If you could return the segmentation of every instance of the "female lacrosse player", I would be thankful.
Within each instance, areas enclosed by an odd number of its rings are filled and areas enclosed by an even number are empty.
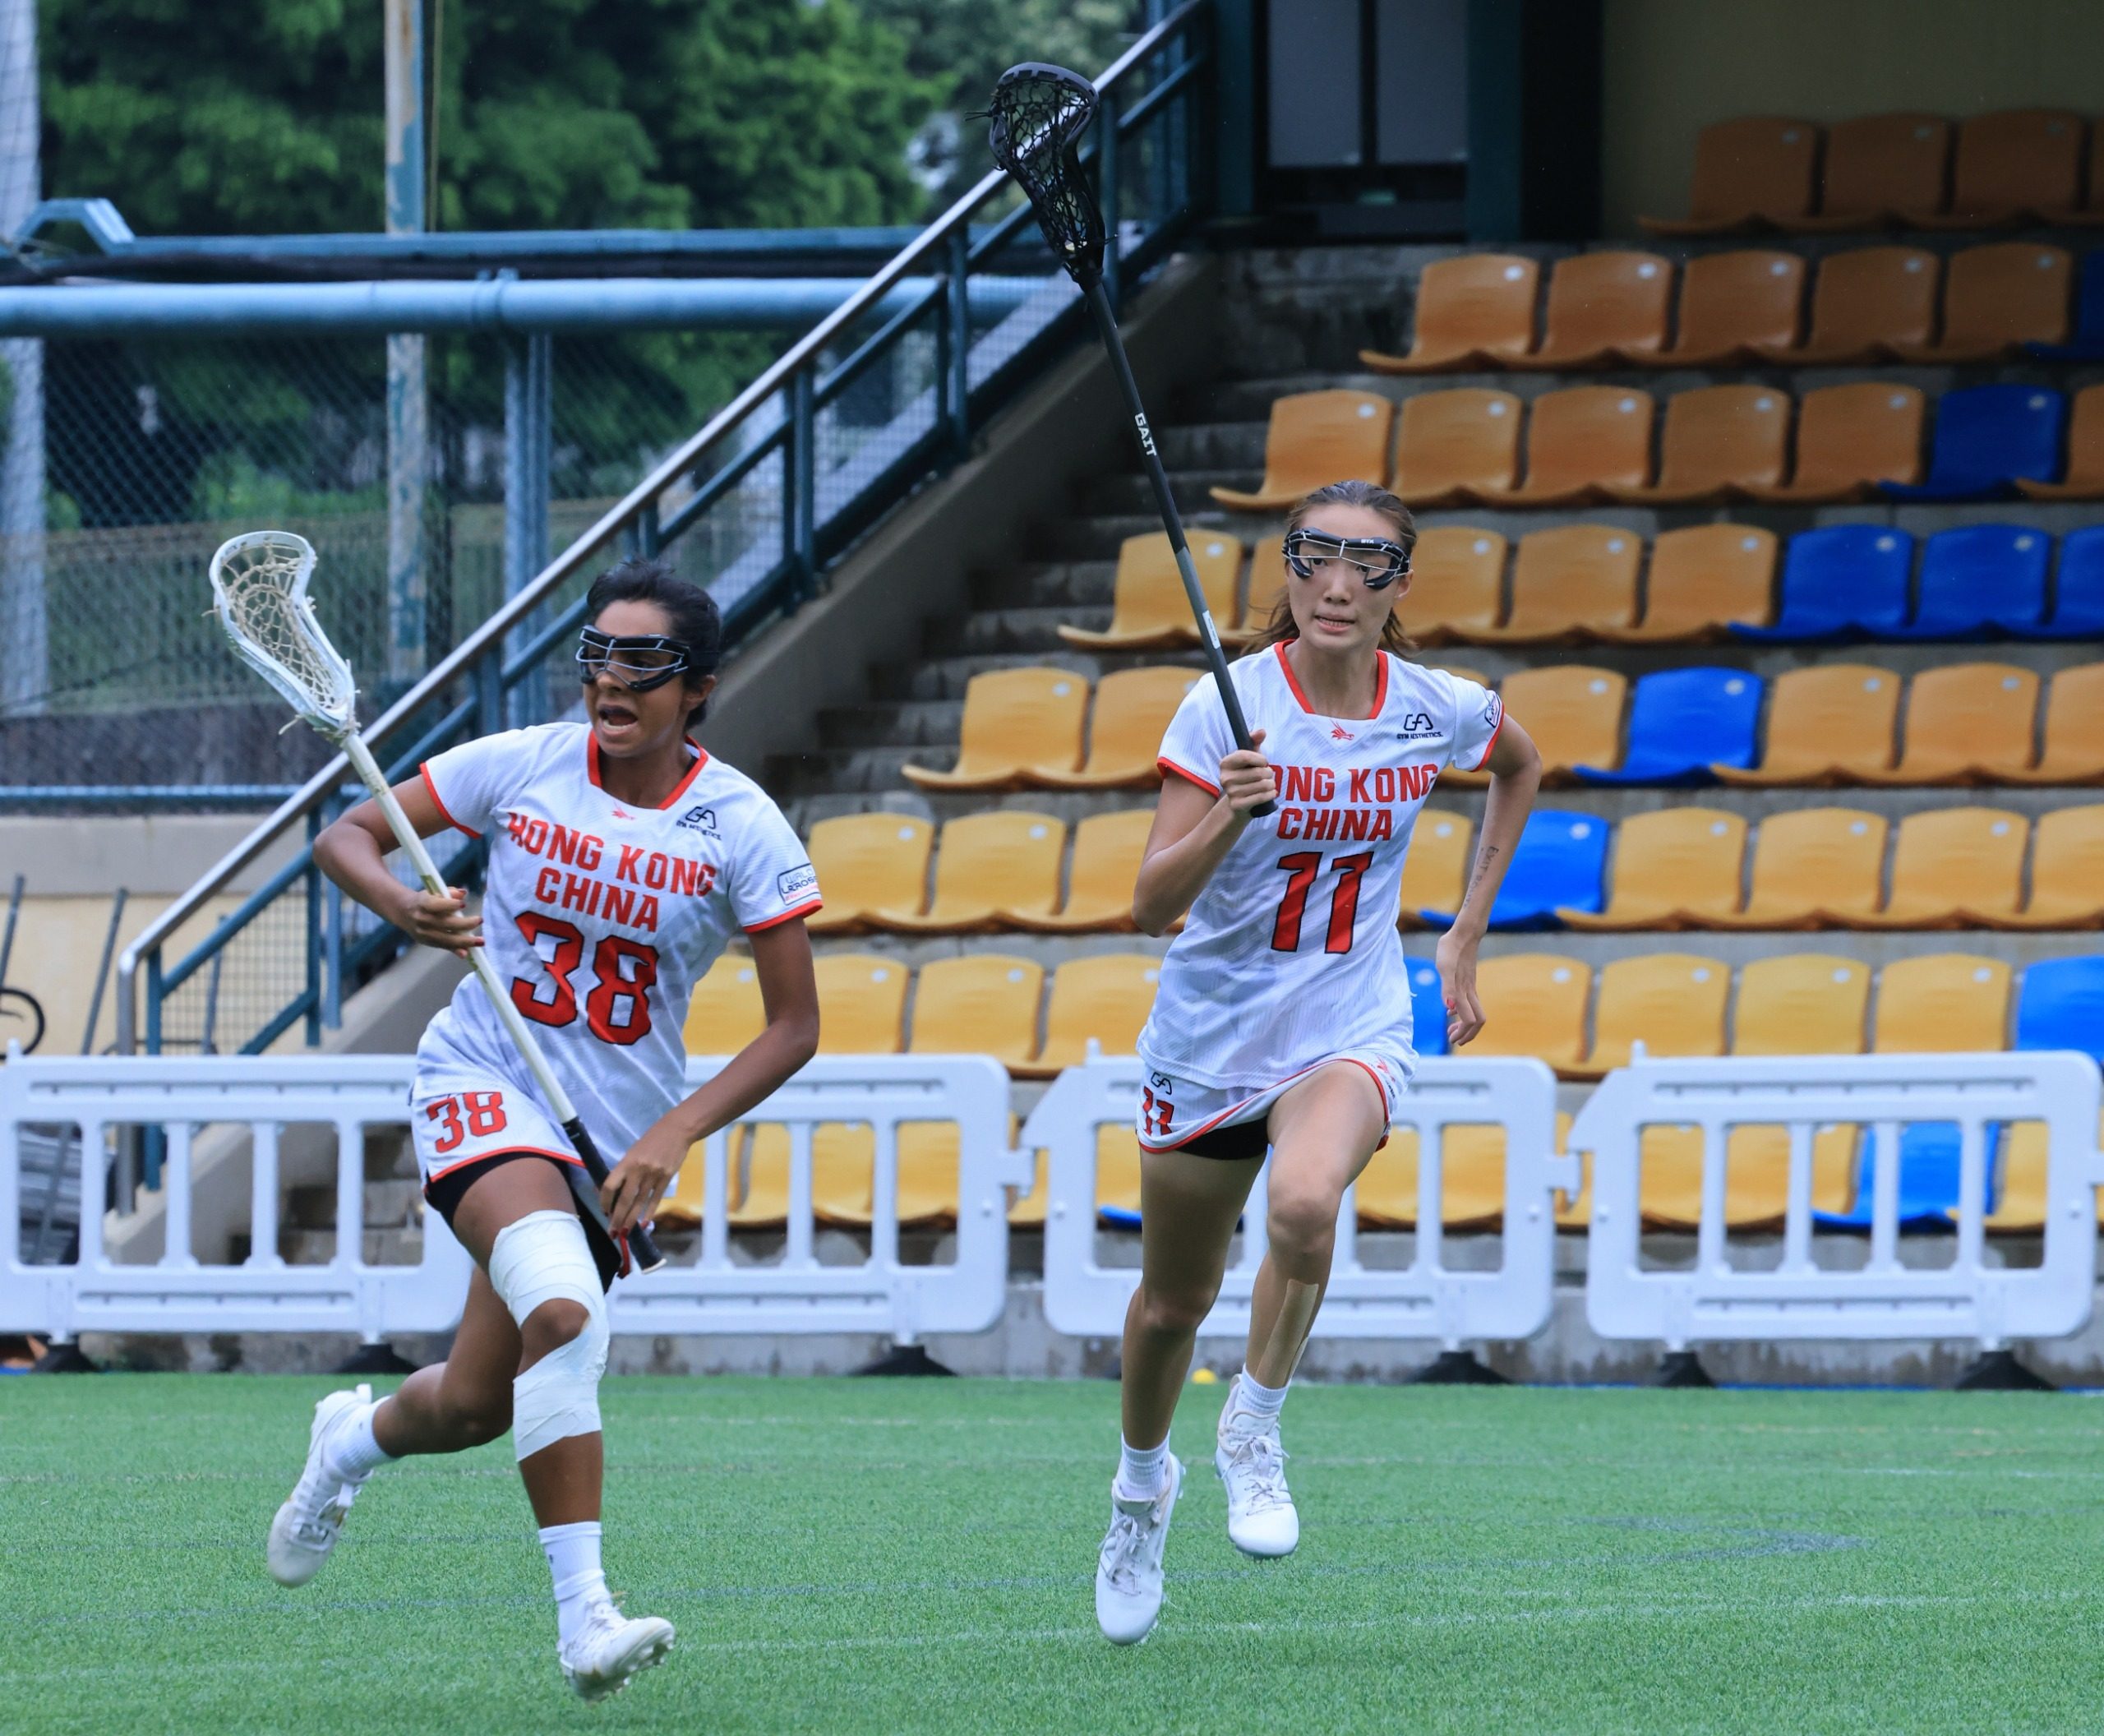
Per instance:
[[[609,1599],[600,1563],[602,1449],[597,1392],[609,1343],[603,1292],[623,1263],[622,1237],[652,1216],[690,1146],[768,1096],[814,1053],[819,1009],[804,916],[819,906],[814,875],[796,835],[760,787],[688,739],[714,686],[722,633],[713,601],[658,562],[630,559],[595,581],[578,653],[586,719],[509,732],[442,752],[395,792],[420,834],[454,828],[490,843],[482,916],[468,914],[459,889],[442,898],[404,887],[385,864],[393,837],[373,803],[362,804],[321,834],[318,862],[344,891],[425,944],[457,951],[484,944],[602,1150],[626,1154],[595,1190],[476,981],[465,981],[420,1042],[410,1117],[426,1196],[477,1263],[451,1355],[375,1404],[364,1390],[333,1394],[318,1405],[304,1474],[270,1528],[268,1566],[281,1583],[302,1584],[323,1565],[356,1492],[375,1469],[400,1456],[460,1452],[510,1430],[554,1581],[562,1674],[582,1697],[602,1698],[662,1657],[674,1638],[667,1621],[625,1618]],[[705,1087],[687,1093],[681,1027],[691,990],[733,933],[749,935],[768,1018],[765,1030]]]
[[[1410,1000],[1396,920],[1404,861],[1417,812],[1442,769],[1489,767],[1492,778],[1474,872],[1460,913],[1437,947],[1451,1043],[1466,1044],[1484,1023],[1474,987],[1476,949],[1539,779],[1539,755],[1493,695],[1471,681],[1404,661],[1410,643],[1391,612],[1408,589],[1414,524],[1400,501],[1373,485],[1345,481],[1317,490],[1294,509],[1285,541],[1285,589],[1262,643],[1231,671],[1257,750],[1237,750],[1213,684],[1195,685],[1170,723],[1160,756],[1165,781],[1134,894],[1137,926],[1156,935],[1189,912],[1163,964],[1154,1009],[1140,1038],[1142,1274],[1125,1323],[1122,1373],[1123,1451],[1096,1577],[1096,1614],[1106,1637],[1127,1644],[1147,1635],[1161,1605],[1165,1534],[1183,1477],[1167,1438],[1199,1324],[1213,1304],[1244,1200],[1269,1150],[1267,1252],[1255,1283],[1247,1352],[1220,1421],[1215,1464],[1227,1489],[1230,1539],[1252,1556],[1282,1556],[1296,1547],[1299,1524],[1284,1479],[1280,1411],[1327,1286],[1341,1197],[1379,1147],[1414,1069]]]

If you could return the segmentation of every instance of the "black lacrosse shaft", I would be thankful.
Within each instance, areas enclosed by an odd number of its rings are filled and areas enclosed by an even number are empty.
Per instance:
[[[579,1117],[564,1124],[563,1131],[579,1154],[595,1187],[602,1186],[608,1178],[609,1170]],[[648,1275],[667,1263],[646,1226],[639,1222],[628,1233],[629,1254],[637,1272]]]
[[[1220,642],[1195,569],[1167,477],[1158,455],[1114,315],[1100,279],[1083,285],[1085,296],[1094,316],[1130,413],[1145,466],[1191,607],[1197,621],[1212,676],[1225,709],[1236,746],[1247,751],[1254,746]],[[1267,801],[1248,810],[1253,817],[1265,817],[1276,811],[1276,801]]]

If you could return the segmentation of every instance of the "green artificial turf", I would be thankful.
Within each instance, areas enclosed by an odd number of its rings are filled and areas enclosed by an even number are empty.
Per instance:
[[[1116,1445],[1115,1392],[1109,1384],[630,1378],[607,1382],[609,1580],[630,1608],[676,1621],[678,1650],[619,1699],[593,1708],[572,1701],[556,1672],[549,1588],[508,1445],[384,1469],[361,1497],[336,1558],[309,1587],[284,1591],[263,1574],[264,1530],[298,1471],[320,1381],[117,1375],[0,1380],[0,1730],[124,1731],[898,1731],[1385,1730],[2068,1731],[2104,1727],[2104,1410],[2083,1397],[1305,1387],[1285,1414],[1304,1540],[1289,1562],[1248,1562],[1229,1545],[1209,1451],[1220,1387],[1190,1388],[1174,1441],[1193,1470],[1170,1537],[1169,1607],[1145,1647],[1114,1650],[1094,1631],[1090,1584]]]

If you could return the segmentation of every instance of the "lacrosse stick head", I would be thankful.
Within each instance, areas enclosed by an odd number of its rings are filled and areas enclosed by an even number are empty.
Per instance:
[[[1009,68],[996,83],[988,109],[990,147],[998,164],[1014,178],[1029,200],[1048,242],[1071,276],[1086,289],[1100,278],[1105,237],[1102,215],[1076,155],[1082,138],[1096,113],[1097,95],[1093,83],[1079,74],[1048,63],[1025,62]]]
[[[304,538],[288,532],[270,530],[238,535],[221,545],[210,564],[215,616],[236,654],[283,696],[302,720],[339,743],[355,729],[355,683],[349,665],[331,645],[316,619],[307,591],[317,559],[314,549]]]

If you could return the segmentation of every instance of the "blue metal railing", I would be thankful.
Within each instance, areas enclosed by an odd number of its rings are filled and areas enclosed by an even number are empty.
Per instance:
[[[1081,298],[1064,275],[1044,270],[1045,252],[1031,213],[999,171],[988,174],[671,455],[364,731],[390,776],[399,779],[441,747],[548,713],[557,691],[570,691],[558,650],[582,620],[588,569],[611,548],[676,552],[704,530],[728,644],[814,594],[828,566],[913,486],[967,454],[974,432],[1082,327]],[[339,756],[296,792],[126,949],[118,968],[118,1050],[136,1048],[137,977],[145,975],[144,1046],[152,1053],[201,1041],[205,982],[215,976],[219,1047],[257,1053],[302,1023],[310,1044],[338,1021],[344,997],[401,949],[402,936],[341,899],[314,866],[311,841],[330,816],[358,792]],[[1202,71],[1210,53],[1208,0],[1188,0],[1144,35],[1096,81],[1105,100],[1089,146],[1110,237],[1106,284],[1114,298],[1164,256],[1207,203]],[[164,956],[180,927],[201,919],[246,867],[297,825],[307,843],[172,963]],[[1038,287],[988,323],[973,282],[1000,267],[1038,276]],[[473,843],[441,866],[454,884],[473,884],[482,847]]]

